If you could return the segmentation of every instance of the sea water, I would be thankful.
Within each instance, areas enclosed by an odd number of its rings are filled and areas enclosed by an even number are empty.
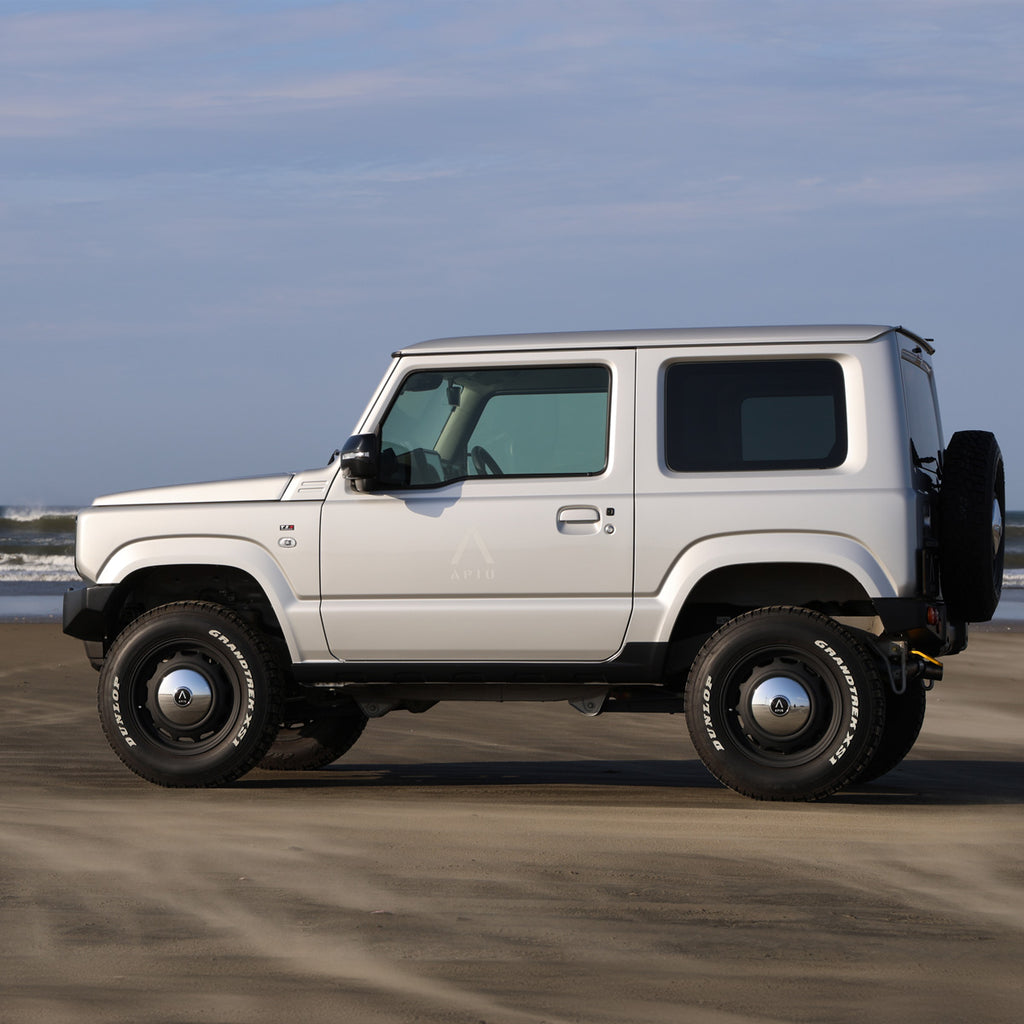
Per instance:
[[[0,506],[0,620],[59,619],[63,593],[70,587],[83,585],[74,568],[74,534],[77,509],[63,507],[34,509]],[[996,620],[1024,620],[1024,512],[1015,511],[1007,514],[1006,555],[1002,599],[995,615]]]
[[[63,592],[73,585],[82,585],[74,566],[74,534],[77,509],[60,507],[37,509],[0,506],[0,620],[48,619],[59,617]]]

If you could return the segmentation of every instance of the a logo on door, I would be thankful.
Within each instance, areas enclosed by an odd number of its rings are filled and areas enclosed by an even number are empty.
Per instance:
[[[451,562],[450,581],[460,583],[468,583],[490,581],[496,579],[495,561],[477,529],[473,528],[467,531],[452,557]]]

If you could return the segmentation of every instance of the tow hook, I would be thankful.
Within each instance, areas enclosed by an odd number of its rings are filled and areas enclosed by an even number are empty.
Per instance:
[[[926,690],[931,690],[936,682],[943,678],[943,664],[936,659],[918,650],[908,650],[908,645],[903,642],[891,642],[885,650],[886,655],[885,666],[887,668],[891,687],[894,694],[900,696],[906,693],[908,683],[913,680],[922,680],[921,686]]]
[[[936,681],[941,681],[943,674],[943,663],[917,650],[911,650],[907,666],[907,679],[922,679],[926,681],[923,685],[925,690],[930,690]]]

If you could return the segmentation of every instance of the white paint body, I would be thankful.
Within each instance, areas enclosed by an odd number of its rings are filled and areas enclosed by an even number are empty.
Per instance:
[[[867,598],[913,597],[918,586],[915,555],[922,542],[922,499],[915,487],[901,374],[901,353],[914,349],[914,339],[884,326],[659,331],[453,339],[411,347],[399,353],[356,429],[361,434],[376,431],[403,379],[412,371],[436,368],[597,364],[608,367],[612,381],[607,468],[590,477],[480,477],[416,491],[360,490],[340,471],[340,462],[295,475],[140,491],[100,498],[79,516],[76,562],[82,577],[99,584],[118,584],[141,570],[178,565],[235,567],[251,575],[270,600],[294,662],[605,662],[629,643],[666,643],[694,587],[720,569],[781,563],[831,567],[847,576]],[[845,381],[848,443],[844,463],[832,469],[729,473],[679,473],[667,468],[662,433],[664,372],[674,361],[818,358],[838,360]]]

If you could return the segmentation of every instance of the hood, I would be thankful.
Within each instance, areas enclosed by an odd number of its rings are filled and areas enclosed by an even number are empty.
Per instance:
[[[94,500],[93,506],[201,503],[239,501],[275,501],[281,498],[292,478],[291,474],[151,488],[102,496]]]

